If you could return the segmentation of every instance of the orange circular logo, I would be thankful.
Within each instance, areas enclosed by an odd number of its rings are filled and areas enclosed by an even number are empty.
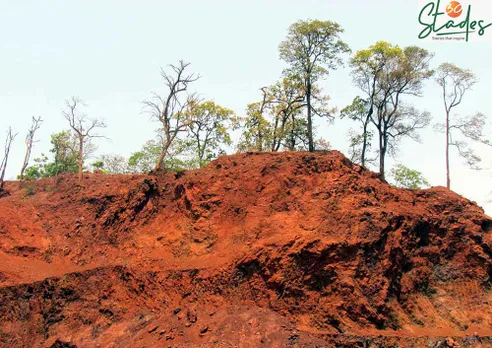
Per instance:
[[[462,13],[463,12],[462,5],[457,1],[452,1],[447,5],[446,10],[447,13],[450,17],[455,18],[459,17]]]

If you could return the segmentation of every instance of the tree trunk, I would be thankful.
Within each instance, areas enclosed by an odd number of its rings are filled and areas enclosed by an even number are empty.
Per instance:
[[[0,175],[0,189],[3,189],[4,185],[4,181],[6,170],[8,159],[9,154],[9,150],[8,150],[5,155],[4,161],[2,162],[3,166],[4,167],[0,168],[2,171]]]
[[[165,156],[167,155],[168,149],[170,145],[170,141],[167,141],[164,145],[162,150],[159,156],[153,171],[157,171],[163,167],[163,164]]]
[[[258,121],[258,127],[257,144],[257,148],[258,152],[263,152],[263,137],[261,120],[259,118]]]
[[[450,135],[449,124],[449,112],[447,112],[446,115],[446,184],[448,189],[450,189],[450,173],[449,154],[449,139]]]
[[[78,176],[79,182],[82,182],[83,178],[83,146],[84,138],[80,136],[79,137],[79,150],[78,169]]]
[[[385,177],[385,158],[386,148],[384,142],[384,137],[381,133],[379,136],[380,157],[380,161],[379,172],[382,178],[384,179]]]
[[[273,152],[275,152],[277,141],[277,130],[279,121],[278,116],[279,115],[276,115],[275,120],[275,122],[273,130],[273,137],[272,141],[271,150]]]
[[[364,169],[365,167],[365,157],[367,142],[366,143],[366,138],[367,132],[366,134],[366,129],[364,129],[363,138],[363,144],[361,154],[361,165]]]
[[[361,165],[364,169],[365,167],[365,161],[367,145],[367,128],[368,124],[367,120],[364,124],[363,133],[363,142],[361,154]]]
[[[308,130],[308,144],[309,152],[314,152],[313,130],[312,129],[312,119],[311,98],[311,91],[312,87],[311,84],[311,80],[312,79],[308,78],[307,85],[306,97],[307,105],[307,116],[308,126],[307,124]]]
[[[28,148],[27,148],[24,160],[19,177],[19,178],[22,182],[24,175],[24,173],[28,165],[30,155],[32,147],[32,141],[28,144]]]
[[[0,175],[0,189],[1,191],[4,187],[4,180],[6,169],[8,158],[8,153],[5,155],[3,168],[1,168],[2,171]]]
[[[361,165],[364,169],[365,167],[365,163],[367,147],[367,128],[371,119],[373,112],[373,107],[372,105],[366,117],[363,128],[363,144],[361,154]]]
[[[278,140],[276,146],[274,150],[276,152],[278,152],[282,144],[282,139],[285,139],[287,142],[287,135],[285,132],[286,123],[287,123],[289,116],[288,114],[284,114],[281,125],[281,136],[278,136]],[[293,116],[294,114],[294,113],[292,114]],[[294,120],[294,115],[293,117]]]
[[[19,176],[19,180],[22,181],[24,177],[24,173],[27,167],[28,154],[26,151],[26,153],[21,171]]]
[[[290,132],[289,131],[290,138],[288,141],[289,146],[288,144],[289,151],[295,151],[295,118],[293,114],[292,117],[292,126]]]
[[[200,140],[198,136],[196,139],[197,143],[197,151],[198,155],[199,167],[200,169],[203,165],[203,160],[205,148],[205,143],[203,147],[203,149],[200,144]]]

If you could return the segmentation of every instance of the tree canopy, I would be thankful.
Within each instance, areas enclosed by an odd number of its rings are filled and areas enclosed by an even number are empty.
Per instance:
[[[336,22],[315,20],[301,20],[296,22],[289,27],[287,37],[279,46],[280,58],[288,64],[288,68],[283,72],[287,76],[298,76],[304,84],[306,98],[308,150],[314,151],[313,123],[312,118],[313,114],[321,117],[331,115],[324,110],[315,108],[312,101],[313,97],[313,89],[317,87],[317,82],[323,77],[343,63],[342,55],[350,52],[349,46],[345,42],[340,39],[340,35],[344,32],[343,28]]]

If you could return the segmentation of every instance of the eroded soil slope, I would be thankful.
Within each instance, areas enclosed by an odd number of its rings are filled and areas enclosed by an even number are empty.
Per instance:
[[[86,175],[81,186],[72,175],[29,183],[7,183],[8,194],[0,199],[0,346],[50,347],[273,346],[419,347],[488,346],[492,343],[492,221],[479,206],[441,187],[418,191],[393,188],[379,179],[377,175],[354,165],[337,151],[325,153],[282,153],[246,154],[220,158],[199,171],[165,172],[154,175]]]

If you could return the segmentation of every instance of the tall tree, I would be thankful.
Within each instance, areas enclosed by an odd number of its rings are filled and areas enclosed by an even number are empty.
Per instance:
[[[385,161],[387,154],[393,151],[399,139],[406,137],[418,140],[418,130],[428,125],[430,121],[430,114],[426,112],[421,112],[411,106],[405,106],[402,102],[402,96],[421,96],[424,81],[432,76],[433,71],[429,69],[429,62],[433,55],[422,48],[411,46],[403,49],[385,42],[379,42],[365,50],[358,51],[351,61],[353,78],[355,83],[367,95],[364,99],[368,105],[366,118],[370,120],[377,130],[379,149],[379,172],[384,179],[385,173]]]
[[[344,31],[341,26],[337,23],[329,21],[309,20],[305,21],[301,20],[289,26],[287,38],[279,46],[280,58],[290,65],[286,71],[286,75],[298,75],[302,80],[305,86],[306,95],[308,146],[309,151],[314,151],[313,127],[312,118],[313,114],[320,116],[326,116],[321,112],[313,107],[312,99],[313,95],[313,90],[321,78],[342,64],[341,55],[350,52],[348,45],[339,38],[340,34]]]
[[[166,94],[162,96],[154,92],[151,100],[144,101],[144,105],[152,118],[160,123],[161,127],[160,131],[163,139],[163,144],[155,165],[154,170],[161,169],[169,149],[179,133],[188,130],[193,121],[190,119],[189,106],[198,104],[198,96],[189,93],[188,88],[190,84],[198,80],[201,76],[192,73],[188,75],[185,71],[191,64],[180,60],[178,65],[170,65],[172,73],[168,73],[161,69],[161,76],[164,80],[167,90]]]
[[[193,121],[189,127],[189,135],[191,139],[191,145],[194,149],[199,167],[201,167],[217,156],[217,154],[220,149],[221,145],[229,145],[232,143],[228,128],[232,127],[234,112],[216,104],[212,101],[206,101],[190,107],[190,117]]]
[[[364,97],[356,97],[351,105],[342,110],[341,116],[349,118],[362,124],[362,135],[355,134],[351,135],[351,145],[357,149],[353,150],[360,153],[360,161],[362,166],[365,167],[366,163],[367,150],[370,145],[370,132],[368,128],[374,113],[376,99],[381,91],[381,86],[379,82],[382,77],[384,68],[393,60],[402,54],[402,50],[398,46],[394,46],[387,42],[379,41],[368,49],[359,51],[351,58],[350,63],[352,70],[351,74],[355,85],[363,92]],[[359,145],[362,148],[358,149]]]
[[[34,143],[34,138],[36,131],[40,129],[41,123],[44,121],[39,117],[32,117],[32,123],[30,129],[29,129],[25,139],[26,148],[26,152],[21,170],[19,177],[20,180],[23,180],[24,173],[28,166],[32,150]]]
[[[84,103],[80,98],[73,96],[70,100],[66,100],[66,106],[67,110],[63,110],[62,114],[69,123],[70,127],[76,134],[78,141],[78,175],[79,181],[82,181],[83,177],[84,147],[92,138],[103,138],[104,136],[92,132],[98,128],[106,128],[104,121],[94,118],[88,118],[86,114],[79,112],[78,107],[84,105]]]
[[[476,77],[470,70],[462,69],[451,63],[442,63],[437,70],[436,79],[437,84],[441,87],[445,113],[445,120],[444,124],[438,124],[437,129],[445,134],[445,139],[446,186],[449,189],[451,185],[450,172],[450,147],[454,146],[460,155],[465,158],[468,164],[473,167],[481,160],[476,156],[472,150],[468,148],[466,142],[457,140],[453,141],[452,134],[453,129],[461,132],[467,138],[478,141],[483,141],[482,129],[485,122],[483,114],[478,113],[470,117],[462,118],[457,120],[453,119],[451,113],[453,109],[460,105],[466,92],[470,90],[477,81]]]
[[[1,163],[0,164],[0,191],[4,189],[4,180],[7,166],[10,152],[12,144],[15,139],[17,135],[17,133],[14,134],[11,127],[7,130],[7,135],[4,148],[4,155]]]

